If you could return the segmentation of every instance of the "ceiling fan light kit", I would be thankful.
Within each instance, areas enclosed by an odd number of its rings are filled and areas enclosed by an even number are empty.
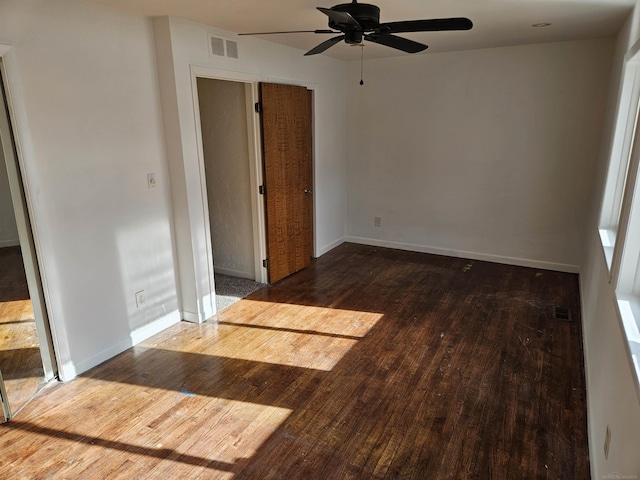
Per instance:
[[[321,43],[304,54],[307,56],[319,54],[341,41],[351,45],[360,45],[365,40],[409,53],[417,53],[428,49],[427,45],[395,35],[397,33],[468,30],[474,26],[470,19],[462,17],[437,19],[414,20],[380,23],[380,9],[376,5],[360,3],[355,0],[351,3],[339,4],[330,8],[316,7],[319,11],[327,15],[329,30],[313,30],[274,32],[244,33],[239,35],[260,35],[286,33],[340,34]]]

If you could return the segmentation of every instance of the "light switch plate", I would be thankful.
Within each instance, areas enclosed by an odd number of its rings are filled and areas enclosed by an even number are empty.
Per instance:
[[[157,186],[156,181],[156,177],[155,173],[149,173],[148,175],[147,173],[147,178],[148,188],[151,189],[156,187]]]

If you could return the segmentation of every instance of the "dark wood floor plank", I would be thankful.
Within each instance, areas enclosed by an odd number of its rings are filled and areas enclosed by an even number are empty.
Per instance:
[[[589,478],[585,397],[577,275],[355,245],[344,244],[314,262],[312,266],[235,304],[204,325],[178,324],[67,384],[51,387],[29,404],[17,419],[0,428],[0,477],[131,478],[336,479],[416,479]],[[552,319],[553,305],[568,306],[573,316],[571,323]]]

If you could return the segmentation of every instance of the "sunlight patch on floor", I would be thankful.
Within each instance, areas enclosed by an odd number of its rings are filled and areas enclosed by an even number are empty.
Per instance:
[[[274,364],[325,371],[329,371],[373,328],[383,315],[378,313],[358,312],[321,307],[279,303],[268,304],[258,315],[245,315],[242,310],[255,308],[256,302],[264,307],[265,303],[243,299],[230,309],[216,316],[214,320],[201,325],[177,326],[169,339],[170,332],[143,343],[141,347],[159,348],[179,352],[198,352],[198,354],[249,361]],[[180,335],[174,334],[179,329]]]
[[[90,471],[97,469],[110,469],[121,465],[132,478],[142,478],[147,474],[155,478],[183,478],[182,474],[192,477],[198,469],[206,478],[233,478],[232,469],[250,460],[263,445],[292,413],[290,409],[200,395],[188,395],[178,392],[86,379],[79,379],[83,389],[97,389],[93,402],[78,404],[75,415],[91,415],[93,420],[78,427],[73,418],[64,415],[28,421],[15,420],[10,425],[12,429],[26,430],[37,435],[44,441],[54,438],[56,443],[48,443],[48,457],[53,464],[65,464],[57,473]],[[150,457],[158,459],[151,471],[136,472],[136,462]],[[22,471],[30,471],[29,458],[23,463],[15,466]],[[95,411],[95,400],[100,400],[104,408]],[[14,448],[10,447],[5,458],[11,458]],[[22,445],[15,445],[15,453],[19,453]],[[140,400],[147,405],[139,410]],[[38,448],[36,442],[29,448]]]
[[[5,324],[12,324],[16,322],[34,321],[34,315],[31,301],[29,299],[25,300],[17,300],[0,302],[0,325]]]
[[[284,328],[358,337],[364,337],[383,315],[379,313],[361,312],[326,307],[281,303],[267,304],[260,315],[248,317],[243,314],[243,310],[256,312],[256,305],[265,305],[264,301],[243,299],[236,304],[234,311],[227,315],[223,312],[218,318],[229,322],[248,323],[276,328]]]
[[[359,340],[321,337],[313,334],[303,333],[260,331],[246,327],[237,327],[228,325],[219,327],[230,335],[235,335],[237,338],[230,342],[226,342],[224,338],[211,350],[211,354],[222,357],[250,361],[269,363],[317,370],[330,371]],[[244,344],[238,345],[237,340],[245,340]]]

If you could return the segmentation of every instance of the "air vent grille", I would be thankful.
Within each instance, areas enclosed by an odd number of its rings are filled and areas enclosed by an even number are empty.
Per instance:
[[[553,309],[553,318],[559,320],[569,322],[571,321],[571,318],[570,309],[566,307],[560,306],[554,306]]]
[[[226,47],[227,57],[237,59],[238,57],[238,46],[237,42],[229,40],[226,40]]]
[[[239,58],[238,47],[238,43],[235,41],[212,35],[209,35],[209,50],[210,56],[223,57],[237,59]]]
[[[210,39],[211,50],[211,54],[215,56],[225,56],[224,40],[220,38],[211,36]]]

